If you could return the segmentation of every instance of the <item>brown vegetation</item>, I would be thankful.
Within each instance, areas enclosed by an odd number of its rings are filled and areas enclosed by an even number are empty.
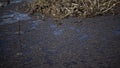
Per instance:
[[[52,16],[56,18],[62,18],[70,16],[81,17],[89,17],[98,15],[103,14],[109,13],[113,12],[114,9],[120,2],[119,0],[36,0],[31,3],[27,5],[29,6],[29,7],[33,14],[34,13],[39,12],[43,14]]]

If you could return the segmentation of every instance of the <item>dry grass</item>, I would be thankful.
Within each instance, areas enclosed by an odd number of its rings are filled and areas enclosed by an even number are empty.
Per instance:
[[[31,12],[34,13],[39,12],[43,14],[52,16],[56,18],[64,18],[69,16],[82,17],[87,17],[96,16],[96,15],[109,13],[113,11],[114,7],[120,3],[120,0],[36,0],[31,3],[27,5],[29,6]]]

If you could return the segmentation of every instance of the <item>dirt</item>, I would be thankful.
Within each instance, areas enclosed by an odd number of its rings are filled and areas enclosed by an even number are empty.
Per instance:
[[[69,17],[71,18],[65,18],[61,20],[57,21],[52,18],[48,17],[43,18],[36,15],[37,16],[30,16],[29,14],[16,11],[14,6],[18,6],[21,2],[19,3],[13,3],[8,6],[5,7],[0,10],[0,62],[0,68],[120,68],[120,64],[119,66],[120,60],[120,16],[118,15],[112,16],[114,15],[102,16],[98,16],[91,18],[81,19],[75,18]]]

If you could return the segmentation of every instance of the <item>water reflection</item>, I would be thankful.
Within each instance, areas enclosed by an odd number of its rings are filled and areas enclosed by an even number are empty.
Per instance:
[[[9,52],[10,50],[10,48],[8,48],[9,45],[6,41],[0,40],[0,52]]]
[[[120,33],[120,24],[116,24],[115,28],[116,29],[112,32],[119,35]]]
[[[85,41],[89,39],[89,36],[85,34],[79,38],[81,39],[79,40]]]
[[[76,30],[79,34],[80,30],[80,29],[76,29]]]
[[[64,30],[62,29],[58,29],[54,31],[54,35],[58,36],[62,34]]]
[[[52,28],[57,28],[57,25],[53,24],[49,26]]]
[[[120,30],[115,30],[114,33],[116,34],[120,34]]]
[[[74,27],[68,27],[72,30],[74,30],[76,28]]]
[[[2,21],[0,24],[0,25],[9,24],[15,23],[19,21],[28,20],[31,18],[28,16],[28,14],[16,12],[14,11],[11,12],[13,13],[6,15],[5,15],[1,17]]]
[[[31,26],[32,27],[29,29],[34,30],[37,28],[38,23],[32,23]]]
[[[4,33],[0,32],[0,37],[4,35],[2,34]]]
[[[58,50],[54,49],[52,49],[42,48],[42,51],[48,54],[58,54]]]
[[[22,0],[13,0],[9,3],[18,3],[22,2]]]

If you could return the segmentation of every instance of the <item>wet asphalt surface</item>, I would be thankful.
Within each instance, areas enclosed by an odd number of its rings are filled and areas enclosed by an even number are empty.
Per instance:
[[[0,68],[120,68],[120,40],[120,17],[119,15],[111,16],[113,15],[105,16],[100,16],[92,18],[81,19],[73,18],[67,18],[60,20],[56,22],[53,18],[45,17],[44,21],[41,17],[39,19],[36,15],[34,18],[30,16],[26,13],[22,13],[14,10],[13,11],[14,7],[13,5],[20,3],[20,0],[16,0],[18,1],[16,3],[15,0],[13,0],[13,2],[8,6],[1,10],[0,17]]]

